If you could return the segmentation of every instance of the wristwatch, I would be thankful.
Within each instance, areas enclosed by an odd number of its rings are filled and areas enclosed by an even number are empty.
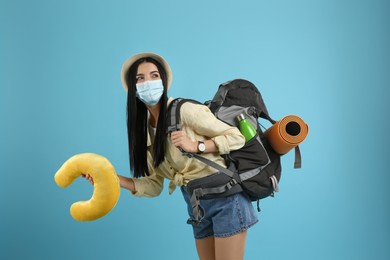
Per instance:
[[[206,147],[204,143],[205,142],[199,141],[198,142],[198,147],[197,145],[198,150],[198,154],[201,154],[205,151]]]

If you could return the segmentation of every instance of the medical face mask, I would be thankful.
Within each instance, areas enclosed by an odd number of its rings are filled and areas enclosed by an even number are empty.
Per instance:
[[[160,80],[145,81],[145,82],[135,84],[137,89],[136,92],[136,96],[145,104],[149,106],[153,106],[157,104],[159,101],[163,93],[164,89],[162,82],[161,78]]]

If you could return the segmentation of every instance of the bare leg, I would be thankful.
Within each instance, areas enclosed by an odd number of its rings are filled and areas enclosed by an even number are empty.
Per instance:
[[[196,246],[199,257],[200,260],[215,260],[215,254],[214,237],[207,237],[209,238],[201,239],[197,239],[196,242]]]
[[[222,238],[215,238],[215,250],[216,260],[240,260],[244,259],[244,252],[246,240],[247,231],[243,232],[230,237]]]

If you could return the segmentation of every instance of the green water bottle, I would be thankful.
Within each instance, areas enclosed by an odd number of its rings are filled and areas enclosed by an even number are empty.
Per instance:
[[[239,123],[239,127],[240,131],[245,138],[246,143],[247,142],[252,139],[256,135],[256,131],[252,124],[247,120],[243,114],[239,114],[241,115],[237,116],[237,119]]]

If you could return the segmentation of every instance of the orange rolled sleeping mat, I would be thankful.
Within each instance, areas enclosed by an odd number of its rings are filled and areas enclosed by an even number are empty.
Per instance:
[[[293,115],[288,115],[278,121],[271,127],[266,130],[265,135],[274,150],[281,155],[285,154],[297,146],[304,141],[308,134],[309,130],[308,126],[300,117]]]

